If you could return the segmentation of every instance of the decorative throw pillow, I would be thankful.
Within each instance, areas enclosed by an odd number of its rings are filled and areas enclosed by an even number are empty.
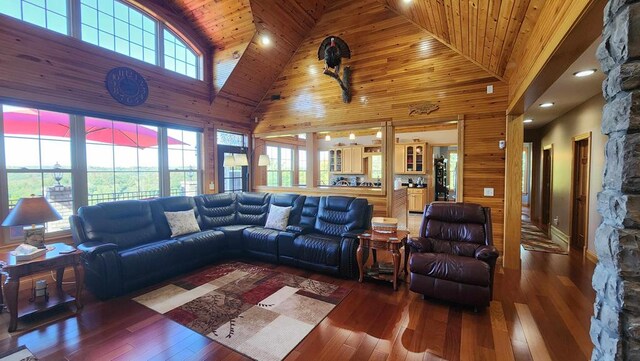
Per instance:
[[[193,233],[201,231],[196,219],[195,215],[194,210],[187,210],[189,211],[169,212],[164,212],[166,218],[172,233],[171,236],[173,237],[181,235]]]
[[[283,207],[271,205],[265,226],[267,228],[278,230],[286,230],[287,225],[291,210],[291,207]]]

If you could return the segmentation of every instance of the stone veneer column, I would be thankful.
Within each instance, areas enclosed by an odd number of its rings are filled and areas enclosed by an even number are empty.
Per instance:
[[[602,130],[609,138],[606,149],[603,191],[598,196],[598,210],[604,219],[597,230],[595,245],[599,260],[594,273],[592,283],[596,296],[590,333],[594,346],[591,360],[640,360],[640,60],[640,2],[636,0],[610,0],[605,9],[603,40],[598,49],[598,58],[607,77],[603,85],[604,96],[607,101],[603,111]]]

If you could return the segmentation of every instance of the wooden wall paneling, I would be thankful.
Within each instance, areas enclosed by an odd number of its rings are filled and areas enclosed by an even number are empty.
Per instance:
[[[189,78],[175,73],[84,42],[78,39],[48,31],[0,14],[3,25],[0,29],[0,61],[3,65],[0,74],[0,97],[2,101],[19,103],[42,108],[120,120],[153,121],[203,128],[209,119],[209,83]],[[136,70],[144,76],[149,86],[149,96],[145,104],[134,107],[123,106],[110,96],[104,84],[107,71],[120,66],[127,66]]]
[[[509,78],[509,102],[508,113],[523,111],[537,99],[553,82],[599,35],[602,22],[602,15],[606,0],[551,0],[545,4],[535,25],[525,44],[515,49],[508,68],[511,73],[507,74]]]
[[[315,135],[317,133],[306,133],[306,139],[307,161],[307,187],[313,187],[319,184],[320,175],[319,172],[319,161],[318,144],[318,140]]]
[[[492,213],[494,244],[502,254],[504,249],[503,244],[504,225],[505,173],[505,151],[498,148],[498,141],[506,139],[506,126],[504,116],[486,119],[464,119],[463,160],[463,198],[465,202],[478,203],[484,206],[491,207]],[[484,197],[484,188],[494,188],[494,197]]]
[[[458,165],[457,163],[458,170],[457,177],[456,202],[464,202],[464,175],[465,153],[465,120],[464,116],[459,116],[457,121],[458,137]]]
[[[510,269],[518,269],[521,267],[520,254],[521,232],[522,194],[522,170],[523,166],[522,159],[524,135],[524,116],[507,116],[506,121],[507,135],[506,140],[507,144],[506,153],[506,167],[509,171],[505,179],[505,205],[504,242],[503,267]]]

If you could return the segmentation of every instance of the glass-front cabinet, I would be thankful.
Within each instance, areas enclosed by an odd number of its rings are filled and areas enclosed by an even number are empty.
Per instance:
[[[426,143],[410,143],[406,144],[398,143],[395,145],[394,168],[394,173],[399,174],[426,174]]]

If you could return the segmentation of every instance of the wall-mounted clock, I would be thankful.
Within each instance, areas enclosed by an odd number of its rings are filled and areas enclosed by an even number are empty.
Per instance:
[[[136,106],[142,104],[146,101],[149,92],[147,84],[144,78],[139,73],[132,69],[125,67],[119,67],[113,69],[108,72],[105,81],[107,90],[114,99],[120,103],[129,106]]]

